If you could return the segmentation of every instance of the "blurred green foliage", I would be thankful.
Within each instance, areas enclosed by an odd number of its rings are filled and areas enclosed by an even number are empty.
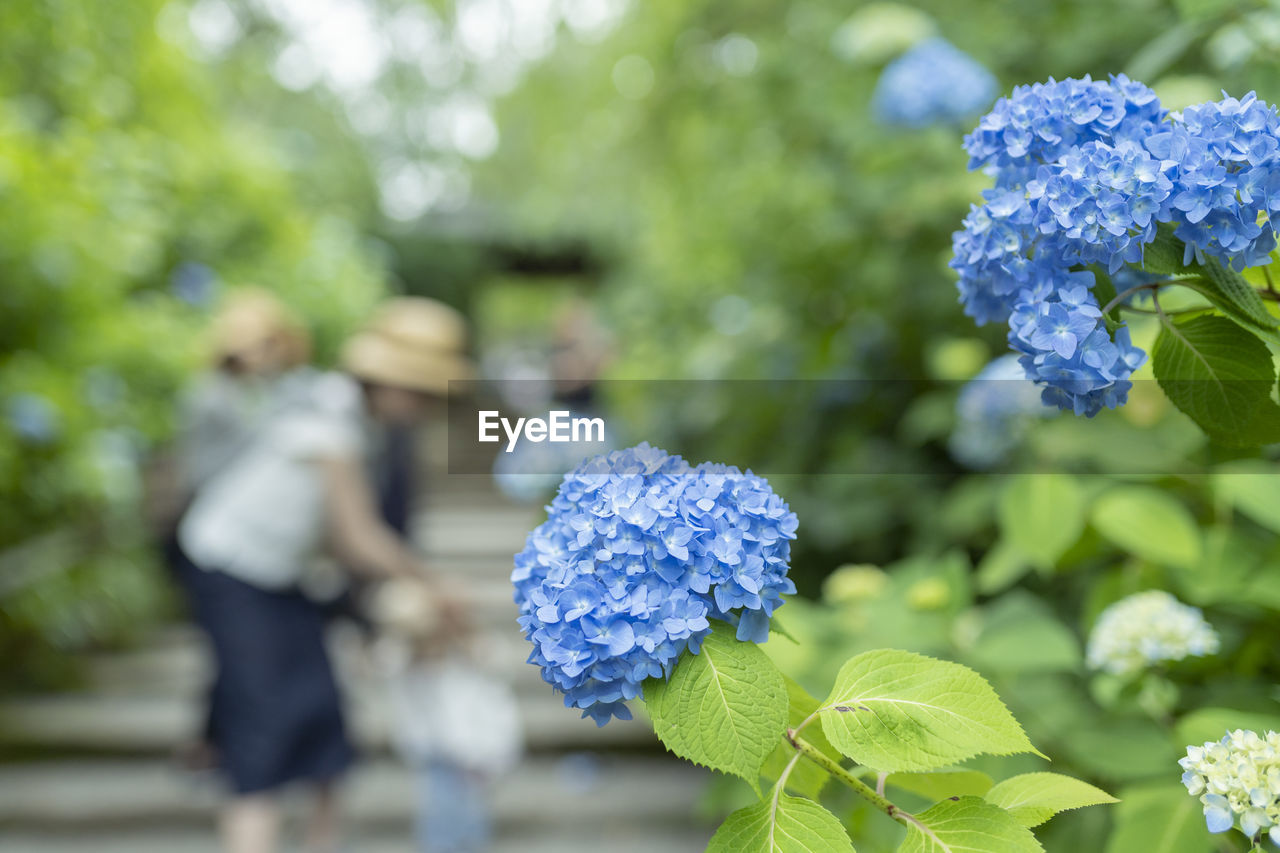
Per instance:
[[[306,115],[313,126],[330,114],[299,96],[286,97],[253,62],[209,68],[165,24],[160,0],[117,5],[43,1],[0,6],[0,201],[0,491],[0,557],[5,567],[0,583],[0,686],[65,676],[66,652],[118,636],[158,609],[164,590],[140,520],[140,464],[170,432],[174,395],[187,373],[204,362],[200,333],[220,291],[246,283],[277,291],[312,324],[325,358],[383,291],[383,274],[363,235],[369,183],[345,177],[353,156],[341,147],[305,161],[254,114],[292,103],[284,118]]]

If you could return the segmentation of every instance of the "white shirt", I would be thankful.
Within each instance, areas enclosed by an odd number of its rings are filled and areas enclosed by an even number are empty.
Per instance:
[[[407,764],[441,761],[493,777],[499,776],[517,763],[523,750],[523,733],[515,696],[507,684],[483,672],[471,661],[452,658],[434,662],[413,662],[405,660],[394,665],[389,682],[392,744]]]
[[[192,493],[213,475],[226,466],[248,443],[264,416],[268,397],[267,382],[232,376],[223,371],[212,371],[197,378],[184,395],[181,407],[178,464],[183,487],[186,493]]]
[[[315,463],[322,458],[365,459],[369,452],[369,439],[356,386],[344,377],[327,376],[319,378],[310,402],[278,413],[267,421],[246,449],[221,471],[206,482],[182,520],[177,536],[184,551],[200,568],[220,571],[263,589],[283,589],[298,585],[325,544],[325,497],[321,471]]]
[[[262,425],[273,415],[290,408],[314,407],[330,397],[329,405],[350,405],[336,402],[349,394],[351,389],[338,390],[337,383],[351,384],[337,374],[326,374],[309,367],[298,367],[272,378],[233,376],[219,369],[198,376],[183,396],[180,417],[178,465],[186,493],[193,493],[214,475],[220,472],[248,447]]]

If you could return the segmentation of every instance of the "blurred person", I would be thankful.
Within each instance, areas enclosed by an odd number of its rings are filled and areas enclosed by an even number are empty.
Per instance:
[[[423,420],[447,392],[449,379],[468,377],[465,322],[455,311],[433,300],[405,298],[390,301],[343,348],[343,378],[316,384],[308,406],[280,407],[262,422],[244,448],[203,483],[178,527],[177,545],[196,620],[210,638],[217,667],[210,703],[210,736],[232,793],[220,816],[220,830],[227,853],[268,853],[277,849],[280,827],[277,793],[290,782],[308,782],[317,796],[307,828],[307,843],[314,852],[335,850],[340,837],[336,783],[353,761],[333,672],[324,644],[324,608],[302,592],[309,568],[326,555],[359,574],[429,584],[446,624],[457,623],[456,601],[380,515],[369,470],[381,430],[406,428]]]
[[[612,346],[606,329],[602,326],[592,304],[581,298],[574,298],[559,310],[555,319],[549,361],[554,401],[584,411],[593,410],[595,402],[595,385],[612,359]]]
[[[208,331],[208,368],[197,375],[179,399],[176,444],[151,458],[144,473],[146,484],[146,514],[151,530],[163,547],[171,567],[176,564],[175,545],[177,524],[200,486],[241,452],[270,412],[310,391],[309,381],[317,372],[308,367],[311,340],[306,329],[277,298],[258,288],[240,288],[225,298]]]
[[[417,853],[476,853],[488,849],[491,838],[490,792],[493,782],[517,763],[523,750],[523,735],[514,695],[508,685],[484,672],[486,653],[472,632],[460,632],[440,623],[428,591],[391,581],[372,599],[374,618],[385,634],[377,646],[379,660],[389,688],[392,744],[400,759],[414,771],[416,788],[415,829]]]
[[[272,408],[304,393],[313,371],[306,367],[310,357],[310,338],[305,328],[281,302],[265,291],[245,287],[231,294],[213,321],[210,333],[211,369],[200,375],[183,397],[180,414],[178,461],[181,488],[188,500],[203,483],[229,463],[247,444]]]
[[[185,562],[178,549],[177,531],[180,520],[201,486],[248,448],[255,433],[273,412],[308,404],[318,372],[309,367],[310,334],[296,316],[276,297],[260,288],[246,287],[230,292],[213,318],[208,334],[209,368],[197,376],[180,399],[176,447],[148,471],[150,513],[167,562],[181,584],[186,582]],[[185,770],[202,771],[214,767],[218,759],[212,747],[210,723],[207,719],[200,739],[179,746],[174,754]]]

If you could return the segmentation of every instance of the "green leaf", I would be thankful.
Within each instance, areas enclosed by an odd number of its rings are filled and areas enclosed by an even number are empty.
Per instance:
[[[1230,446],[1253,446],[1280,440],[1280,412],[1269,396],[1276,379],[1271,355],[1266,345],[1255,337],[1245,334],[1232,322],[1217,316],[1199,316],[1180,323],[1165,324],[1158,337],[1153,352],[1153,369],[1158,382],[1171,402],[1191,418],[1215,441]]]
[[[942,801],[916,817],[924,828],[908,823],[908,836],[898,849],[898,853],[1019,853],[1043,853],[1043,849],[1032,833],[1008,812],[980,798],[974,797],[962,797]]]
[[[1225,299],[1211,281],[1203,277],[1178,279],[1177,283],[1198,293],[1240,329],[1266,343],[1280,345],[1280,333],[1275,328],[1257,323],[1230,301]]]
[[[1211,20],[1216,17],[1232,11],[1235,6],[1233,0],[1175,0],[1174,6],[1183,18],[1206,20]]]
[[[809,799],[790,796],[775,789],[768,799],[731,813],[712,838],[707,848],[707,853],[854,853],[854,849],[844,828],[838,819],[819,804]]]
[[[830,742],[845,755],[878,772],[937,770],[983,753],[1004,754],[1036,751],[1017,722],[990,686],[980,675],[964,666],[898,650],[874,650],[853,657],[840,670],[832,692],[823,703],[819,715]]]
[[[1071,476],[1047,473],[1016,476],[1010,479],[1000,497],[999,518],[1004,542],[1042,569],[1050,569],[1079,537],[1085,525],[1085,498],[1079,485]]]
[[[1174,235],[1174,225],[1163,223],[1157,226],[1156,234],[1152,242],[1144,246],[1142,267],[1145,271],[1160,275],[1173,275],[1188,272],[1188,267],[1182,263],[1185,252],[1185,244]]]
[[[1206,828],[1201,804],[1197,798],[1190,796],[1182,786],[1163,784],[1130,788],[1121,791],[1120,803],[1115,812],[1115,826],[1104,853],[1208,853],[1216,848]]]
[[[1259,533],[1244,525],[1211,527],[1204,531],[1204,555],[1195,567],[1177,570],[1174,579],[1178,590],[1186,601],[1201,606],[1228,603],[1246,602],[1251,606],[1280,610],[1280,563],[1267,558],[1266,540],[1259,538]]]
[[[1236,509],[1256,522],[1276,533],[1280,533],[1280,477],[1277,477],[1274,463],[1249,460],[1242,460],[1222,466],[1213,477],[1213,490]]]
[[[976,585],[979,592],[988,595],[999,592],[1017,582],[1032,568],[1026,557],[1015,547],[1000,541],[986,552],[977,568]]]
[[[984,795],[986,800],[1005,809],[1018,821],[1028,827],[1038,826],[1061,812],[1090,806],[1118,802],[1111,795],[1085,782],[1063,775],[1046,772],[1038,772],[1014,776],[999,783]]]
[[[1094,504],[1090,522],[1103,536],[1122,549],[1156,563],[1180,567],[1193,567],[1201,557],[1202,546],[1195,520],[1182,503],[1157,489],[1139,486],[1121,486],[1104,493]]]
[[[1091,264],[1088,268],[1094,275],[1095,284],[1093,292],[1100,306],[1105,306],[1111,304],[1117,295],[1113,280],[1107,272],[1105,267],[1097,264]],[[1117,304],[1106,315],[1106,319],[1117,324],[1121,322],[1120,311],[1121,306]]]
[[[784,625],[775,614],[771,618],[769,628],[771,633],[777,633],[793,643],[798,644],[799,642],[795,636],[790,631],[786,629]]]
[[[993,787],[993,780],[985,773],[972,770],[957,769],[923,773],[892,773],[887,776],[886,785],[910,792],[934,801],[960,796],[982,796]]]
[[[1280,343],[1280,319],[1271,314],[1255,289],[1242,275],[1214,258],[1207,257],[1201,262],[1194,261],[1187,267],[1181,266],[1181,254],[1185,244],[1173,236],[1173,227],[1167,223],[1159,226],[1155,240],[1145,248],[1144,269],[1163,274],[1184,274],[1176,283],[1196,291],[1237,325],[1259,338],[1275,343]],[[1199,272],[1199,276],[1185,275]]]
[[[1205,279],[1213,290],[1213,295],[1206,293],[1207,298],[1231,317],[1238,315],[1246,324],[1265,329],[1275,329],[1280,326],[1280,320],[1270,314],[1254,287],[1239,273],[1212,257],[1207,257],[1199,265],[1205,275]]]
[[[828,773],[812,761],[800,761],[793,768],[786,781],[787,789],[811,798],[817,799],[829,778]],[[818,709],[820,703],[793,679],[784,675],[788,698],[788,726],[796,728]],[[779,736],[777,745],[770,753],[761,769],[761,775],[772,781],[776,781],[797,751],[783,736]],[[804,730],[803,736],[806,741],[837,762],[841,754],[830,743],[823,732],[820,720],[814,719],[808,723]]]
[[[964,660],[984,673],[1001,675],[1056,671],[1079,671],[1082,659],[1081,650],[1075,633],[1062,624],[1052,611],[1036,597],[1022,590],[1013,590],[978,611],[973,611],[975,626],[979,631],[965,651]]]
[[[786,729],[788,703],[785,682],[775,665],[755,644],[736,641],[733,627],[717,621],[696,656],[686,651],[676,665],[669,681],[654,678],[644,683],[646,706],[658,737],[670,751],[690,761],[742,777],[758,789],[760,767]]]

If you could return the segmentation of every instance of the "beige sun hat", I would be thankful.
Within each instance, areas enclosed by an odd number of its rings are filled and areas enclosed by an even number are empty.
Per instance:
[[[470,380],[474,374],[473,366],[466,356],[467,328],[464,318],[454,309],[438,301],[422,297],[400,297],[389,301],[380,307],[365,328],[347,341],[342,354],[342,366],[352,375],[364,381],[444,395],[448,393],[450,380]]]
[[[309,338],[304,327],[287,307],[271,293],[256,287],[242,287],[229,294],[211,324],[209,334],[211,354],[215,361],[238,356],[275,340],[279,341],[289,349],[289,357],[301,362],[306,360],[309,349]]]

